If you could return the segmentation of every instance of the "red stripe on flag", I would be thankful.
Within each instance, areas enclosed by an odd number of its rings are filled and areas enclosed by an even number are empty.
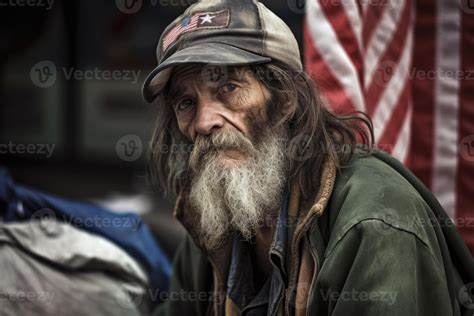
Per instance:
[[[366,49],[371,38],[373,33],[382,17],[384,12],[387,7],[388,0],[381,1],[370,1],[368,2],[363,22],[362,33],[362,41],[363,49]]]
[[[330,108],[336,113],[347,113],[355,111],[355,108],[352,102],[345,92],[342,86],[336,77],[332,73],[325,63],[319,51],[316,47],[313,41],[306,21],[304,23],[304,35],[305,57],[305,65],[308,72],[316,83],[322,94],[329,103]]]
[[[406,0],[397,28],[392,39],[386,48],[384,53],[377,66],[377,69],[384,71],[386,82],[391,79],[394,72],[387,72],[383,65],[392,64],[398,64],[408,37],[408,32],[410,32],[412,8],[412,4],[411,0]],[[383,93],[386,87],[377,80],[376,79],[377,73],[373,73],[376,75],[372,79],[366,94],[366,111],[369,116],[373,115]]]
[[[472,53],[474,50],[474,20],[471,14],[463,12],[461,19],[461,67],[463,76],[460,81],[460,91],[459,98],[460,102],[459,115],[459,139],[460,153],[458,161],[456,198],[457,204],[456,211],[456,217],[464,220],[459,222],[458,228],[463,238],[471,252],[474,256],[474,207],[473,203],[474,189],[474,58]]]
[[[354,34],[352,26],[346,14],[345,8],[342,4],[342,2],[332,2],[325,0],[319,0],[320,5],[324,14],[334,30],[341,45],[352,62],[357,71],[360,83],[363,85],[363,67],[362,58],[356,35]]]
[[[426,186],[431,187],[432,183],[434,122],[434,101],[435,80],[414,76],[412,80],[413,116],[413,123],[411,133],[411,142],[408,159],[407,163],[409,167]],[[415,26],[413,64],[417,71],[428,73],[436,71],[437,67],[435,63],[436,39],[436,23],[437,11],[435,3],[431,0],[417,0],[416,5],[417,17]]]
[[[174,43],[181,34],[187,32],[196,28],[198,24],[198,20],[199,16],[195,15],[191,17],[189,22],[186,26],[182,26],[182,21],[177,25],[167,34],[163,40],[163,50],[166,50],[170,45]]]

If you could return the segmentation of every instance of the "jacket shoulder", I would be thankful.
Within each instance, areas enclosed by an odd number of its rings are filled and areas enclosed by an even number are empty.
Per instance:
[[[436,235],[432,225],[438,225],[432,215],[430,208],[414,186],[392,165],[387,163],[383,158],[388,154],[364,154],[356,153],[351,161],[337,172],[333,192],[325,212],[329,212],[331,235],[328,246],[328,250],[333,247],[346,235],[349,230],[362,222],[373,223],[379,228],[382,237],[390,234],[394,231],[411,234],[430,248],[437,248]],[[404,168],[401,164],[396,168]]]

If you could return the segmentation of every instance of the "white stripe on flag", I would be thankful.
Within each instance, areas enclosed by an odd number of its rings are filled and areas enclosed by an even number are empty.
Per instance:
[[[439,201],[451,218],[455,218],[456,172],[458,164],[458,144],[459,78],[445,75],[444,71],[451,71],[455,74],[460,68],[460,9],[457,1],[437,0],[438,11],[436,36],[436,63],[435,70],[440,70],[444,72],[437,73],[435,85],[434,131],[434,149],[433,178],[432,189]]]
[[[410,100],[405,118],[399,135],[393,150],[392,155],[401,161],[404,162],[407,160],[410,143],[411,130],[412,122],[412,100]]]
[[[359,49],[362,55],[363,50],[362,47],[362,24],[361,17],[359,13],[356,1],[342,1],[344,8],[345,13],[352,27],[353,33],[355,34],[358,44]]]
[[[402,17],[401,14],[404,8],[406,0],[401,0],[399,1],[387,1],[386,7],[380,20],[368,43],[364,60],[365,73],[364,74],[364,84],[365,88],[368,88],[376,70],[380,60],[392,39],[396,31],[399,26],[399,22]]]
[[[339,42],[335,32],[331,25],[322,11],[318,0],[307,0],[307,18],[309,29],[313,43],[320,51],[325,63],[341,84],[345,92],[352,102],[356,110],[362,111],[365,109],[364,104],[364,100],[358,77],[358,73],[351,60]]]
[[[411,64],[413,41],[413,32],[409,30],[407,37],[399,62],[390,80],[384,90],[379,103],[377,105],[374,113],[372,119],[374,126],[375,142],[378,143],[391,117],[406,83],[409,79],[410,73],[409,68]]]

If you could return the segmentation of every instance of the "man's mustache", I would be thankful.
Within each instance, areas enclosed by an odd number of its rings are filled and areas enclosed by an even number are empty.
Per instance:
[[[220,130],[222,131],[217,131],[209,135],[198,135],[196,138],[193,149],[190,156],[190,167],[196,167],[199,162],[205,157],[216,153],[223,150],[229,150],[231,149],[240,151],[246,154],[250,154],[255,151],[255,147],[251,141],[244,135],[238,131]]]

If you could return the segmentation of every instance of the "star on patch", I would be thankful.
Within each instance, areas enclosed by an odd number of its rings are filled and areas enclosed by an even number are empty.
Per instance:
[[[212,16],[208,14],[206,16],[200,17],[201,21],[201,24],[208,23],[212,23],[212,19],[216,17],[214,16]]]

